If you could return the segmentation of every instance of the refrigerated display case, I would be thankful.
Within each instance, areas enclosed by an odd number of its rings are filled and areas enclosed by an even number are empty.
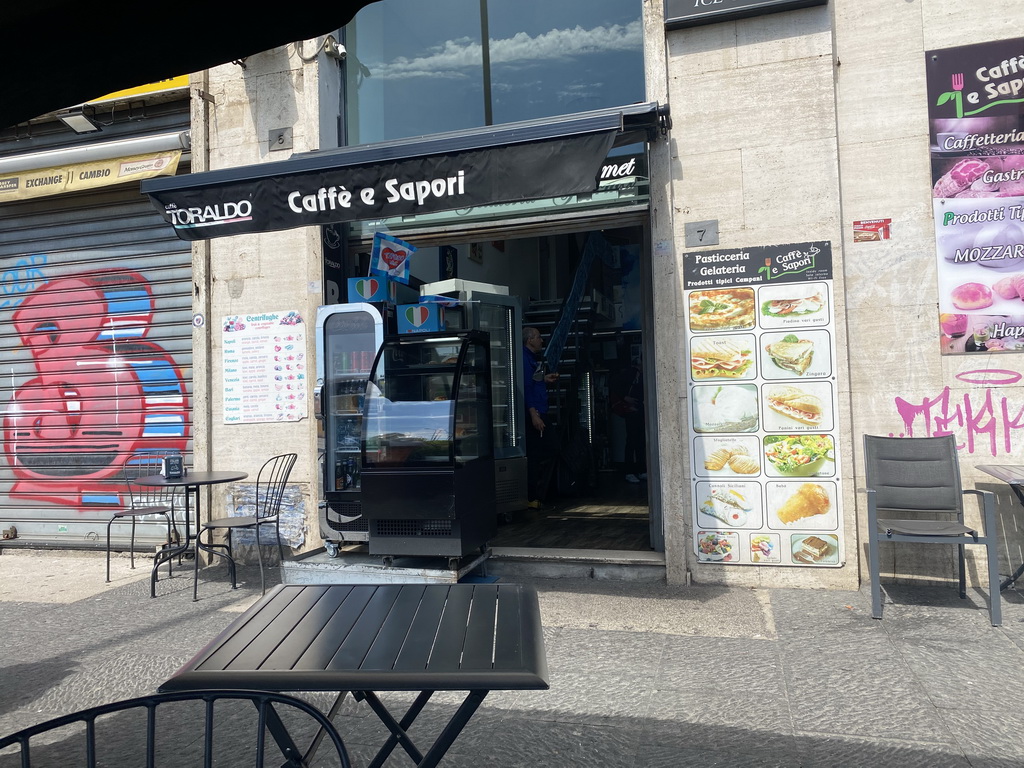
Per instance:
[[[395,556],[449,557],[449,566],[456,568],[461,558],[475,551],[483,552],[496,530],[490,346],[489,335],[479,330],[436,334],[392,336],[385,338],[366,389],[363,424],[361,490],[363,512],[368,524],[369,553],[389,561]]]
[[[521,306],[519,297],[509,295],[506,287],[454,279],[425,285],[420,288],[421,296],[443,296],[458,301],[457,306],[446,309],[446,322],[449,330],[479,330],[488,334],[491,364],[492,420],[495,474],[496,514],[507,518],[513,512],[527,508],[528,498],[527,465],[525,450],[521,322]]]
[[[368,536],[361,495],[361,446],[364,392],[376,354],[384,338],[384,318],[376,307],[367,302],[319,307],[317,315],[317,381],[315,391],[315,410],[320,426],[319,438],[322,463],[319,517],[321,533],[328,555],[337,556],[339,544],[345,542],[366,542]]]

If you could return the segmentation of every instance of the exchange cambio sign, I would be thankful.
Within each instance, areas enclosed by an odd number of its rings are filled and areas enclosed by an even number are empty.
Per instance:
[[[727,21],[769,13],[797,9],[826,4],[827,0],[665,0],[665,24],[668,29],[682,28]]]

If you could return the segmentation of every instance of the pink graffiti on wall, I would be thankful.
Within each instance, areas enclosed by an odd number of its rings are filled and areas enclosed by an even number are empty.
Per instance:
[[[9,495],[56,503],[80,509],[122,504],[121,462],[133,451],[159,449],[185,451],[188,436],[187,401],[184,380],[173,358],[160,346],[145,339],[152,329],[155,303],[150,283],[138,272],[114,269],[50,280],[24,296],[12,318],[14,328],[30,354],[37,374],[16,389],[4,419],[4,450],[17,480]]]
[[[943,388],[936,397],[923,399],[920,403],[912,403],[902,397],[896,397],[894,403],[904,423],[904,436],[934,436],[962,432],[966,437],[965,441],[958,444],[958,448],[970,454],[986,451],[996,457],[1000,451],[1012,454],[1015,432],[1024,428],[1024,407],[1011,406],[1008,397],[998,395],[993,387],[1015,384],[1022,379],[1021,373],[998,369],[984,369],[957,374],[957,378],[966,383],[984,385],[984,389],[954,397],[949,386]]]

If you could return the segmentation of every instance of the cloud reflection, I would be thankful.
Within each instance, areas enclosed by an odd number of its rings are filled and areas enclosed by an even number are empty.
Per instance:
[[[624,51],[632,52],[642,48],[642,28],[640,19],[625,25],[600,26],[586,30],[579,26],[569,29],[555,29],[534,37],[521,31],[510,38],[490,41],[490,65],[510,65],[569,59],[579,56]],[[397,79],[427,76],[434,78],[463,79],[478,72],[482,56],[480,43],[470,37],[447,41],[426,56],[411,58],[400,57],[386,64],[382,62],[368,64],[374,76]]]

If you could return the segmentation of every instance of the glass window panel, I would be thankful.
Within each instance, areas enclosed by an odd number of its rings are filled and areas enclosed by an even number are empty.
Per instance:
[[[415,0],[382,0],[363,9],[346,29],[346,120],[349,144],[369,143],[493,124],[560,115],[638,102],[644,99],[641,5],[638,0],[490,0],[442,0],[430,4]],[[481,44],[487,26],[486,46]]]

